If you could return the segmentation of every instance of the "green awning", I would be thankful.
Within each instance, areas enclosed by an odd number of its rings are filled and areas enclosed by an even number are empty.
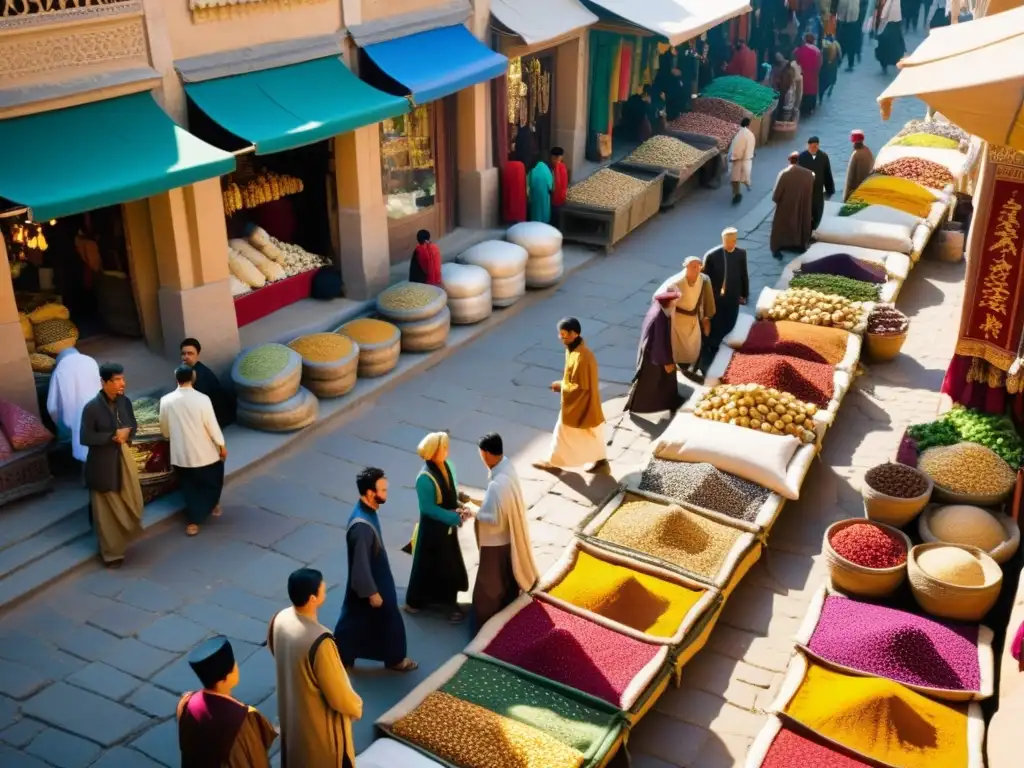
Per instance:
[[[194,83],[185,83],[186,93],[204,113],[228,131],[255,145],[257,154],[268,154],[306,145],[405,113],[410,109],[407,99],[382,92],[368,85],[355,76],[338,57],[331,56],[301,63]]]
[[[148,92],[144,92],[16,118],[0,120],[0,146],[5,147],[0,165],[0,196],[30,209],[32,219],[42,221],[143,198],[228,173],[236,166],[234,156],[203,142],[174,123]]]

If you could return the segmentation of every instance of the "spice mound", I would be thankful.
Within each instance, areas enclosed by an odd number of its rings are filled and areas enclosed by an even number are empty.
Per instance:
[[[486,655],[604,700],[622,709],[628,709],[633,703],[626,695],[630,686],[645,667],[653,661],[661,647],[622,634],[543,602],[533,601],[511,618],[483,651]]]
[[[485,768],[501,765],[514,765],[520,768],[577,768],[583,764],[583,754],[534,728],[436,690],[427,696],[414,710],[397,721],[392,728],[395,735],[420,746],[436,756],[456,765]]]
[[[808,645],[812,653],[829,662],[910,685],[959,691],[979,691],[981,683],[981,671],[977,645],[979,636],[978,625],[946,623],[891,608],[833,595],[826,598],[819,620]]]
[[[928,548],[917,555],[917,564],[924,573],[939,581],[962,587],[979,587],[985,585],[985,573],[981,563],[970,553],[953,545]]]
[[[639,485],[640,489],[659,494],[683,503],[753,523],[756,519],[759,511],[772,493],[766,488],[720,470],[709,463],[689,463],[653,458],[643,471]]]
[[[259,346],[246,353],[239,364],[238,372],[242,377],[251,381],[262,381],[278,375],[285,369],[292,357],[292,351],[286,346],[280,344],[272,343]]]
[[[855,523],[834,532],[829,541],[832,548],[838,555],[855,564],[866,568],[885,569],[897,567],[905,563],[907,558],[906,544],[893,534],[870,523]]]
[[[834,395],[834,370],[831,364],[820,362],[815,362],[779,354],[750,354],[735,352],[721,380],[728,384],[739,384],[752,383],[787,393],[807,403],[812,403],[821,408],[827,407]],[[787,434],[795,434],[794,430],[783,427],[782,431]],[[786,422],[783,418],[783,423],[791,427],[793,422]]]
[[[784,320],[777,321],[758,320],[751,328],[743,344],[738,351],[747,354],[776,354],[794,357],[813,362],[821,362],[834,366],[845,360],[851,334],[845,330],[812,325]]]
[[[674,636],[692,609],[704,594],[704,590],[696,590],[596,558],[585,551],[580,551],[572,568],[557,585],[547,591],[551,596],[639,631],[662,639]]]
[[[399,338],[397,327],[387,322],[370,318],[360,318],[344,325],[337,330],[339,334],[346,336],[361,346],[370,346],[391,341],[397,342]]]
[[[304,361],[315,363],[333,362],[342,359],[352,352],[352,342],[348,337],[334,333],[318,333],[299,337],[287,345],[300,354]]]
[[[799,400],[791,394],[754,383],[736,385],[730,384],[716,386],[704,394],[694,410],[694,415],[700,418],[727,423],[776,435],[793,435],[805,443],[813,443],[816,439],[814,417],[818,409],[817,405]]]
[[[774,298],[772,305],[766,312],[767,317],[774,320],[786,320],[816,325],[835,327],[851,331],[863,320],[864,310],[862,304],[838,295],[830,295],[806,288],[791,287],[778,293]]]
[[[924,451],[919,458],[919,468],[929,476],[937,486],[954,493],[969,495],[1000,495],[1009,492],[1016,480],[1016,474],[1005,461],[990,449],[980,444],[966,442],[948,446],[938,446]]]
[[[689,112],[682,114],[669,124],[670,130],[708,136],[716,140],[720,152],[726,152],[739,130],[738,125],[709,115],[696,112]]]
[[[382,310],[403,311],[422,309],[438,299],[443,294],[443,290],[435,286],[417,283],[402,282],[383,291],[377,298],[377,304]]]
[[[912,133],[895,139],[889,143],[894,146],[907,146],[959,150],[960,146],[960,141],[942,136],[935,135],[928,133],[921,132],[917,133]]]
[[[805,677],[784,713],[818,734],[873,760],[902,768],[953,768],[968,765],[967,705],[938,702],[889,680],[841,674],[811,663]]]
[[[835,746],[827,744],[822,740],[793,730],[784,724],[773,741],[760,768],[871,768],[870,764],[839,751]]]
[[[950,505],[938,509],[930,517],[928,524],[933,535],[939,540],[947,543],[973,546],[988,552],[998,547],[1005,542],[1008,536],[1001,523],[988,511],[979,507],[967,505]]]
[[[756,116],[763,115],[775,102],[778,98],[778,93],[773,89],[762,85],[746,77],[733,75],[716,77],[701,91],[705,97],[715,97],[736,103]]]
[[[843,277],[862,282],[881,284],[887,281],[887,273],[884,266],[879,264],[857,258],[845,253],[836,253],[808,262],[803,263],[800,267],[800,274],[822,274]]]
[[[531,680],[502,666],[470,657],[439,691],[537,729],[560,742],[578,750],[590,759],[606,746],[609,734],[619,727],[616,714],[587,703],[576,697]]]
[[[911,157],[904,157],[884,164],[875,169],[875,173],[907,179],[914,181],[926,187],[942,189],[947,185],[954,183],[954,178],[947,168],[935,162],[921,158]]]
[[[891,304],[878,304],[872,311],[868,318],[867,325],[867,333],[879,335],[892,335],[905,333],[909,326],[909,320],[907,316]]]
[[[597,538],[653,556],[709,580],[714,580],[718,575],[726,558],[740,535],[740,531],[676,506],[668,506],[626,494],[624,502],[600,529]]]
[[[836,275],[805,272],[801,270],[792,279],[789,285],[794,288],[805,288],[817,291],[827,295],[841,296],[852,301],[877,301],[880,294],[879,286],[873,282],[867,282]]]
[[[635,151],[626,158],[626,162],[669,168],[686,168],[701,160],[704,156],[703,152],[678,139],[667,136],[654,136],[641,144]]]
[[[649,184],[632,176],[608,169],[603,169],[569,188],[566,198],[568,202],[616,211],[628,204],[646,189]]]
[[[869,469],[865,475],[865,484],[878,493],[895,498],[906,499],[918,498],[928,491],[928,483],[921,473],[910,467],[897,463],[889,462]]]

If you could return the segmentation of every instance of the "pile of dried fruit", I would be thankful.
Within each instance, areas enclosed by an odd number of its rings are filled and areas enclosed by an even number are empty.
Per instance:
[[[768,318],[776,320],[785,320],[852,330],[863,320],[864,310],[862,304],[837,295],[827,295],[815,290],[804,288],[792,288],[779,292],[772,305],[765,313]]]
[[[791,280],[789,285],[793,288],[807,288],[831,296],[842,296],[854,302],[877,301],[880,293],[880,285],[838,275],[819,273],[806,273],[801,270],[797,272]]]
[[[647,188],[648,184],[632,176],[608,169],[602,169],[594,174],[569,188],[566,198],[568,202],[609,210],[617,210],[627,205]]]
[[[726,100],[740,105],[755,116],[762,116],[778,100],[778,93],[773,89],[762,85],[746,77],[732,75],[715,78],[707,85],[701,95],[705,97],[714,97]]]
[[[794,435],[807,444],[816,441],[814,417],[818,410],[817,405],[803,402],[789,393],[750,383],[737,385],[719,385],[706,392],[696,406],[694,413],[697,417],[731,424],[776,435]]]
[[[711,97],[696,98],[691,103],[692,111],[705,114],[738,125],[746,118],[750,119],[754,118],[751,112],[738,104],[721,98]]]
[[[841,557],[857,565],[867,568],[885,569],[899,566],[907,561],[906,543],[893,534],[869,522],[851,524],[835,532],[829,542],[833,550]]]
[[[878,304],[869,315],[867,323],[867,333],[879,335],[891,335],[905,333],[909,326],[909,320],[907,316],[896,308],[893,304]]]
[[[626,162],[676,169],[686,168],[698,162],[704,157],[704,153],[680,140],[667,136],[654,136],[641,144],[635,151],[626,158]]]
[[[790,394],[799,399],[822,408],[827,407],[834,395],[834,367],[826,362],[813,362],[805,359],[779,354],[750,354],[735,351],[721,381],[726,384],[756,384]],[[782,429],[786,434],[794,434],[791,430]]]
[[[689,112],[681,115],[669,124],[670,130],[698,134],[708,136],[716,140],[720,152],[726,152],[738,132],[738,125],[705,114],[694,112]]]
[[[930,448],[922,453],[919,458],[918,467],[930,477],[937,486],[954,493],[966,495],[994,496],[1009,493],[1016,481],[1016,471],[994,452],[985,446],[975,443],[966,442],[953,445]]]
[[[887,462],[872,468],[866,472],[864,480],[867,486],[878,493],[895,498],[906,499],[918,498],[928,491],[929,485],[925,477],[918,471],[903,464]]]
[[[930,160],[914,157],[905,157],[884,164],[875,168],[875,172],[884,175],[907,179],[918,183],[926,187],[941,189],[954,182],[954,178],[947,168]]]

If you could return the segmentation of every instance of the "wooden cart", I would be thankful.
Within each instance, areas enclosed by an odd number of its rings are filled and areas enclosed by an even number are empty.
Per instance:
[[[611,166],[616,171],[634,174],[640,173],[649,174],[651,179],[658,173],[665,173],[660,204],[661,211],[672,208],[684,197],[698,186],[701,173],[704,166],[717,160],[719,153],[717,146],[705,149],[701,158],[692,164],[684,167],[667,167],[644,164],[624,160]]]
[[[618,209],[601,208],[577,203],[567,202],[560,210],[560,227],[564,240],[601,247],[608,253],[613,252],[615,245],[632,231],[657,213],[660,209],[665,173],[652,169],[640,171],[616,167],[612,169],[648,182],[648,187]]]

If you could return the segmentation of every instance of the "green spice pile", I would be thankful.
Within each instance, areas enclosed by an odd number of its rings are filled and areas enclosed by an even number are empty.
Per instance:
[[[916,441],[919,453],[936,446],[948,446],[963,442],[976,443],[987,447],[998,455],[1013,468],[1020,467],[1024,453],[1024,443],[1009,418],[1004,415],[988,414],[956,406],[936,421],[911,426],[907,431],[908,435]]]
[[[869,207],[869,204],[860,200],[850,200],[842,205],[840,209],[839,216],[844,217],[849,217]]]
[[[789,288],[806,288],[828,295],[836,295],[844,297],[852,301],[878,301],[881,286],[841,276],[816,273],[809,273],[797,272],[790,282]]]
[[[761,85],[745,77],[739,76],[724,76],[715,79],[706,87],[700,96],[718,98],[730,101],[743,107],[756,116],[762,116],[778,98],[778,94],[775,90]]]
[[[259,346],[247,353],[241,362],[238,371],[241,376],[251,381],[263,381],[279,374],[285,369],[293,353],[288,347],[280,344],[271,343]]]
[[[133,410],[136,420],[139,425],[144,425],[155,424],[159,422],[159,401],[154,398],[143,397],[132,401]]]

